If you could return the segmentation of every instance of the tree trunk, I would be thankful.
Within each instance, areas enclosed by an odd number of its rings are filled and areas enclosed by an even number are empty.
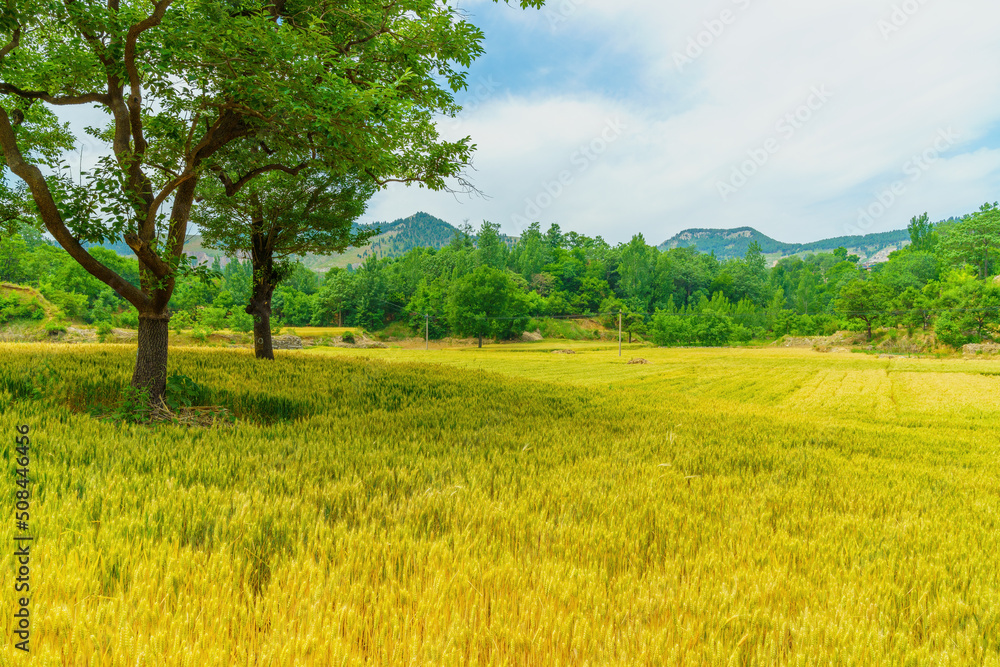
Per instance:
[[[256,193],[251,192],[251,199],[256,209],[251,224],[251,260],[253,268],[252,293],[246,312],[254,317],[254,345],[256,358],[274,360],[274,355],[270,327],[272,295],[282,276],[274,262],[273,241],[271,237],[274,230],[265,224],[262,207]]]
[[[483,343],[483,339],[482,334],[479,334],[478,339],[478,347],[481,348],[482,348]]]
[[[271,331],[271,296],[274,289],[274,285],[263,285],[255,284],[250,302],[245,311],[253,317],[255,358],[274,360],[273,345]]]
[[[140,313],[138,328],[138,350],[131,385],[135,390],[148,390],[150,399],[154,405],[159,403],[165,395],[165,387],[168,351],[168,327],[169,315],[158,316]]]

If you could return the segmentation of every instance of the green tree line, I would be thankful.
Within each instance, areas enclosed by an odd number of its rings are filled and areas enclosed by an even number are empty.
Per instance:
[[[297,263],[273,293],[275,324],[296,327],[345,325],[377,331],[395,323],[420,336],[426,327],[432,339],[451,335],[509,339],[520,336],[531,318],[593,316],[614,327],[621,312],[625,331],[664,345],[718,345],[779,337],[828,335],[845,328],[872,334],[881,328],[934,330],[940,341],[952,346],[996,338],[1000,324],[1000,287],[994,282],[1000,245],[1000,210],[994,203],[960,219],[933,225],[924,214],[909,223],[911,244],[893,253],[887,262],[866,268],[845,250],[784,258],[770,266],[758,246],[751,246],[743,258],[723,261],[689,247],[661,251],[647,244],[641,234],[618,246],[552,226],[545,231],[535,222],[511,245],[494,223],[484,222],[478,232],[466,226],[444,248],[415,248],[397,258],[371,258],[355,270],[333,269],[320,276]],[[114,291],[88,274],[62,250],[28,226],[0,241],[0,280],[35,286],[70,318],[134,327],[136,315]],[[217,259],[209,278],[195,273],[180,280],[170,303],[174,328],[251,330],[253,321],[244,311],[251,292],[253,272],[248,262],[231,261],[222,266]],[[138,274],[137,262],[99,247],[90,250],[123,275]]]

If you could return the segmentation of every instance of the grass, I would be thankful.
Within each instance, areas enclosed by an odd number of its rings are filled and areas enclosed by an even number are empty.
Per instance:
[[[1000,547],[1000,478],[996,476],[1000,365],[986,360],[883,359],[791,349],[668,350],[625,346],[545,341],[477,349],[432,350],[323,348],[279,354],[274,364],[257,364],[245,350],[172,350],[171,369],[194,378],[242,420],[230,428],[110,426],[79,413],[82,405],[126,383],[132,362],[128,346],[0,345],[0,430],[11,481],[13,425],[28,422],[33,431],[33,664],[282,665],[378,664],[921,665],[1000,665],[1000,576],[993,564]],[[0,522],[0,540],[12,545],[13,521]],[[10,641],[0,647],[0,660],[11,663],[16,652]],[[6,549],[0,571],[13,572],[12,549]],[[8,610],[15,594],[8,584],[0,595]],[[648,359],[649,365],[626,365],[632,356]],[[10,638],[10,614],[0,620]],[[32,399],[33,387],[51,399]]]

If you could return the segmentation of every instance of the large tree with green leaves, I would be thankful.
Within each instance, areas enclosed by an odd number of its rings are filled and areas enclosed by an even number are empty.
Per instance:
[[[480,348],[484,337],[510,339],[523,332],[528,320],[528,300],[526,295],[519,289],[509,272],[482,265],[472,272],[458,279],[452,284],[448,308],[449,319],[453,329],[458,335],[478,336]]]
[[[253,270],[252,291],[245,311],[254,317],[254,346],[257,359],[274,359],[270,324],[272,296],[276,287],[292,270],[294,257],[311,253],[339,253],[350,246],[364,244],[378,230],[356,228],[353,223],[363,212],[375,186],[369,178],[352,175],[339,176],[324,170],[310,169],[292,174],[276,171],[265,174],[240,190],[232,190],[232,182],[224,175],[220,187],[208,188],[209,196],[195,208],[193,219],[203,231],[203,244],[225,251],[231,257],[244,256],[250,259]]]
[[[873,329],[885,316],[885,306],[887,302],[882,286],[873,278],[864,278],[858,277],[843,286],[837,299],[834,304],[837,311],[849,320],[859,320],[865,327],[868,341],[872,339]]]
[[[188,268],[183,249],[192,207],[205,173],[232,165],[229,181],[241,186],[270,171],[293,171],[306,160],[366,173],[374,182],[415,181],[441,187],[446,178],[460,176],[472,149],[471,140],[440,141],[430,119],[434,113],[455,113],[452,94],[466,85],[464,68],[481,52],[482,34],[446,1],[406,0],[390,3],[362,0],[348,4],[317,0],[156,0],[78,0],[72,1],[12,0],[0,12],[0,145],[7,166],[27,184],[46,229],[75,260],[139,310],[139,343],[132,385],[158,399],[165,391],[168,303],[179,275]],[[58,168],[50,150],[69,147],[52,108],[97,107],[107,120],[89,132],[107,151],[86,175],[84,184],[75,184]],[[141,271],[138,284],[131,283],[86,250],[85,244],[124,240],[138,257]],[[239,156],[259,147],[262,155],[276,158],[242,165]],[[521,7],[540,6],[544,0],[520,0]]]

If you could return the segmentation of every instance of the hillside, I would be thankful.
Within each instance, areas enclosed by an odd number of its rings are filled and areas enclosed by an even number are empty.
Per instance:
[[[658,246],[661,251],[679,247],[695,246],[700,252],[713,253],[721,260],[743,257],[752,241],[759,243],[765,255],[772,261],[785,257],[808,253],[829,252],[842,246],[868,263],[885,261],[889,253],[909,243],[908,231],[902,230],[859,236],[844,236],[802,244],[780,242],[750,227],[743,227],[729,230],[696,228],[683,231]],[[374,223],[382,232],[364,247],[351,248],[339,255],[308,255],[300,259],[310,269],[323,273],[334,267],[346,268],[357,267],[373,256],[381,258],[399,256],[416,247],[442,248],[460,231],[448,222],[419,211],[410,217],[396,220],[390,223]],[[229,261],[219,251],[203,247],[200,236],[192,235],[185,244],[185,251],[201,263],[212,262],[217,256],[223,266]],[[123,255],[130,255],[132,251],[123,243],[105,246]],[[512,246],[517,238],[504,236],[504,240]]]
[[[846,247],[850,253],[858,255],[864,261],[883,261],[887,253],[909,244],[909,233],[905,230],[901,230],[858,236],[843,236],[804,244],[780,242],[750,227],[744,227],[729,230],[715,229],[689,229],[681,232],[659,246],[660,250],[693,246],[702,252],[713,253],[720,259],[743,257],[752,242],[756,241],[761,246],[763,253],[773,259],[806,253],[830,252],[839,247]]]
[[[357,267],[373,256],[381,258],[399,256],[416,247],[427,247],[440,248],[448,244],[458,230],[447,222],[423,212],[419,212],[412,216],[389,223],[374,223],[370,226],[378,226],[381,233],[366,246],[359,248],[350,247],[345,253],[334,255],[320,255],[310,254],[300,259],[308,268],[322,273],[336,267],[342,268]],[[212,262],[217,256],[223,266],[229,261],[220,251],[203,247],[201,235],[192,235],[185,244],[185,252],[197,259],[199,263]],[[107,246],[122,254],[131,254],[131,250],[124,246]],[[370,227],[365,225],[354,225],[355,230]]]
[[[371,226],[378,226],[381,233],[363,248],[349,248],[344,254],[328,256],[310,255],[303,259],[304,264],[315,271],[324,272],[334,267],[346,268],[364,263],[369,257],[374,256],[379,258],[401,256],[413,248],[422,247],[441,248],[449,243],[458,230],[447,222],[423,212],[419,212],[412,216],[389,223],[376,223]]]

